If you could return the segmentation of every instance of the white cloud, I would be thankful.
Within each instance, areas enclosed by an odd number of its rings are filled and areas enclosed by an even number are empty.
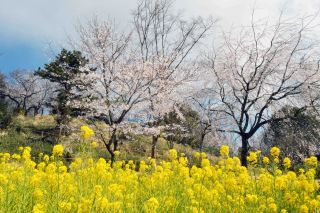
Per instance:
[[[66,38],[66,34],[71,34],[74,30],[74,26],[78,21],[82,21],[90,18],[95,14],[102,18],[114,19],[116,22],[125,26],[130,20],[131,11],[136,4],[136,0],[0,0],[0,39],[5,39],[9,42],[17,39],[32,42],[47,42],[51,41],[59,43]],[[220,0],[177,0],[175,8],[184,10],[186,15],[201,15],[206,16],[211,15],[220,19],[220,24],[224,27],[237,26],[241,24],[246,24],[250,19],[252,8],[256,8],[256,13],[258,17],[267,17],[271,18],[277,16],[281,8],[284,8],[286,13],[292,16],[314,12],[320,8],[320,1],[316,0]]]
[[[13,37],[25,40],[31,40],[54,41],[65,38],[66,34],[72,32],[74,29],[74,25],[79,21],[88,19],[94,15],[98,15],[100,17],[114,19],[120,22],[126,22],[129,17],[131,7],[134,6],[134,1],[122,0],[90,0],[38,0],[0,0],[0,36],[8,38]]]

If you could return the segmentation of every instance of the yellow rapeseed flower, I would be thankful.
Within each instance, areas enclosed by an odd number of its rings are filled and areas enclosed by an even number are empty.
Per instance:
[[[277,205],[274,203],[270,203],[268,206],[269,213],[270,212],[275,212],[273,213],[277,212]]]
[[[94,131],[88,126],[84,125],[85,126],[81,126],[82,137],[85,139],[87,139],[93,136],[94,135]]]
[[[271,162],[270,161],[268,157],[263,157],[263,160],[262,160],[265,165],[267,165]]]
[[[309,204],[311,210],[314,211],[319,207],[319,201],[318,201],[315,199],[314,199],[310,201]]]
[[[46,163],[47,162],[50,160],[50,157],[47,155],[44,155],[43,159]]]
[[[310,167],[314,168],[317,167],[318,163],[318,161],[316,157],[314,156],[309,157],[311,158],[306,158],[304,161],[307,166]]]
[[[283,166],[287,169],[289,169],[291,166],[291,160],[287,157],[286,156],[283,160]]]
[[[93,148],[97,148],[98,144],[96,141],[93,141],[91,144],[92,149]]]
[[[277,147],[272,147],[270,151],[271,156],[275,158],[278,158],[280,154],[280,149]]]
[[[247,159],[251,165],[253,165],[257,164],[258,160],[258,157],[256,152],[250,152],[248,157],[247,158]]]
[[[254,203],[258,202],[258,198],[257,195],[254,195],[248,194],[247,193],[246,198],[249,203]]]
[[[207,167],[211,166],[210,165],[210,161],[207,159],[205,158],[201,160],[201,166],[202,168]]]
[[[21,156],[18,154],[14,154],[13,153],[12,158],[17,160],[21,159]]]
[[[157,199],[154,197],[152,197],[148,200],[147,200],[144,207],[145,207],[145,211],[148,212],[156,212],[157,208],[159,207],[159,203]]]
[[[64,151],[64,147],[60,144],[56,145],[53,147],[53,149],[52,154],[56,156],[61,157],[62,156]]]
[[[194,156],[198,161],[201,157],[201,153],[199,152],[195,152],[194,155]]]
[[[308,207],[305,205],[301,205],[299,211],[299,213],[308,213],[309,211]]]
[[[207,156],[205,152],[201,152],[201,158],[206,158]]]
[[[41,204],[37,204],[33,207],[33,211],[31,212],[36,213],[45,213],[45,207]]]
[[[59,207],[62,211],[63,212],[70,212],[72,209],[72,204],[69,202],[68,202],[63,201],[59,203]]]
[[[114,150],[114,154],[117,158],[120,154],[120,151],[116,150],[115,152]]]
[[[101,196],[100,195],[102,194],[103,189],[101,185],[97,185],[94,187],[94,191],[95,195]]]
[[[31,155],[31,148],[27,147],[26,146],[23,150],[22,154],[22,158],[26,160],[30,159]]]
[[[178,156],[178,154],[176,150],[174,149],[170,149],[169,152],[169,159],[172,160],[176,160]]]
[[[229,157],[229,147],[225,145],[222,145],[220,149],[220,154],[221,156],[226,158]]]

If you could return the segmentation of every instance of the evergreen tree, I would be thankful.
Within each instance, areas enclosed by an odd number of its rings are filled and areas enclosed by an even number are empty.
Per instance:
[[[84,68],[88,61],[85,57],[83,57],[81,51],[70,51],[63,49],[58,55],[52,63],[46,64],[43,69],[39,68],[35,74],[54,83],[55,83],[57,87],[56,91],[56,96],[47,105],[52,108],[52,112],[58,115],[57,119],[58,125],[66,122],[70,116],[73,116],[81,114],[85,112],[85,109],[75,108],[67,104],[73,100],[80,99],[81,93],[83,91],[90,85],[83,85],[82,81],[79,80],[81,76],[88,74],[88,72]]]
[[[312,155],[317,154],[320,148],[320,136],[319,132],[320,128],[320,121],[309,111],[304,111],[298,108],[292,107],[285,107],[272,116],[276,118],[280,116],[287,118],[283,120],[278,120],[274,119],[270,124],[264,136],[262,143],[263,148],[267,153],[271,147],[276,146],[280,148],[284,156],[290,157],[294,163],[300,162],[306,157]]]
[[[8,109],[10,109],[7,102],[5,98],[5,92],[6,86],[5,75],[2,73],[0,73],[0,128],[4,128],[7,127],[11,120],[12,114],[12,112]]]

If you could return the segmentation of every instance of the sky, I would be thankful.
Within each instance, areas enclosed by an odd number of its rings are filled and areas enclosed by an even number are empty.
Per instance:
[[[124,29],[130,26],[132,11],[135,7],[137,0],[0,0],[0,71],[8,72],[18,69],[36,69],[49,62],[58,51],[58,50],[67,45],[67,37],[75,34],[75,25],[96,16],[100,19],[105,19],[112,20],[119,26]],[[192,17],[201,16],[206,17],[211,16],[219,20],[217,29],[230,29],[236,26],[247,25],[250,23],[251,13],[254,8],[257,18],[275,19],[279,14],[280,10],[283,10],[285,15],[291,17],[296,17],[317,12],[320,8],[320,0],[175,0],[175,10],[182,11],[185,17]]]

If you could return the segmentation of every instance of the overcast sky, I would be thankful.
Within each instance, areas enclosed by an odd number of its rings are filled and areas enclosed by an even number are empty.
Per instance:
[[[131,12],[134,8],[136,4],[136,0],[0,0],[0,70],[7,72],[16,69],[35,69],[49,61],[48,54],[49,44],[54,47],[65,44],[67,35],[74,33],[74,26],[77,22],[81,22],[91,18],[93,15],[97,15],[100,19],[106,18],[111,19],[124,28],[128,26],[131,20]],[[184,11],[184,16],[212,16],[219,19],[219,25],[226,29],[236,26],[242,25],[246,25],[250,19],[252,9],[255,8],[257,17],[263,17],[271,19],[276,17],[283,8],[285,15],[292,17],[313,13],[320,9],[320,0],[176,0],[175,9]]]

